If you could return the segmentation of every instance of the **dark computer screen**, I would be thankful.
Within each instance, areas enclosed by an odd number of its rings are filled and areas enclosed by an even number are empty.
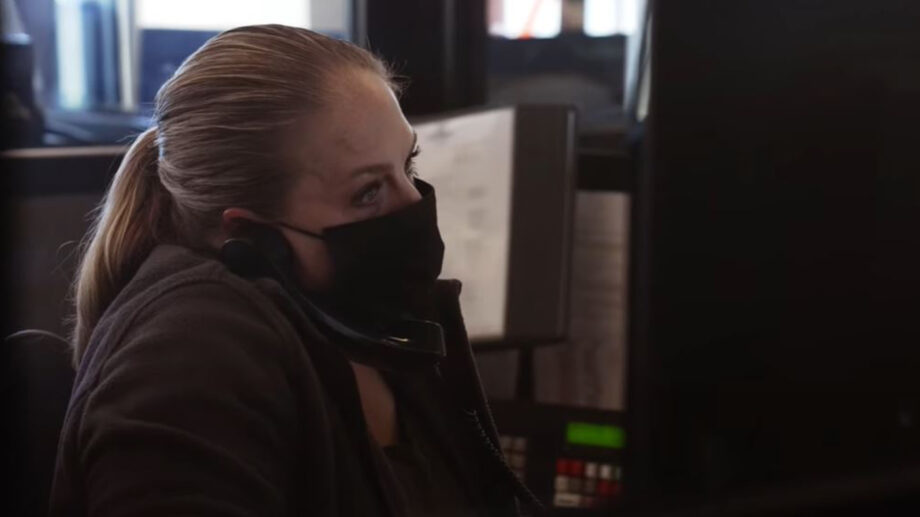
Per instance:
[[[704,3],[661,0],[652,4],[648,112],[641,129],[640,171],[634,206],[629,394],[630,432],[627,490],[638,502],[710,500],[764,490],[881,475],[874,493],[862,482],[824,494],[826,504],[850,498],[880,496],[881,487],[917,488],[917,468],[920,464],[920,325],[920,177],[914,142],[920,113],[920,4],[901,1],[713,1]],[[896,476],[913,473],[913,485]]]

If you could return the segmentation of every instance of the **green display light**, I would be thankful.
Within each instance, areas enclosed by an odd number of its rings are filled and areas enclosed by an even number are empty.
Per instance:
[[[569,444],[590,446],[617,449],[623,449],[625,442],[625,432],[620,426],[598,424],[579,422],[568,422],[566,430],[566,439]]]

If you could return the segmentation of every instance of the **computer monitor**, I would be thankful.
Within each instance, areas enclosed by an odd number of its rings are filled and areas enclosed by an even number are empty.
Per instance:
[[[920,267],[920,167],[915,150],[916,121],[920,119],[920,3],[895,1],[719,0],[706,3],[658,0],[651,13],[649,106],[633,211],[627,450],[625,492],[637,506],[704,504],[751,516],[772,507],[771,516],[820,507],[841,511],[920,493]]]
[[[461,299],[469,337],[478,346],[515,346],[563,341],[567,328],[568,286],[575,185],[575,114],[571,108],[556,106],[519,106],[494,108],[414,121],[421,150],[417,163],[421,176],[434,185],[437,193],[439,224],[446,249],[442,278],[458,278],[464,283]]]

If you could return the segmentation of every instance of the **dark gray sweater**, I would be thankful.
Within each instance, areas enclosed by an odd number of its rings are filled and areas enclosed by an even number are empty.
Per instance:
[[[181,247],[157,247],[102,317],[91,339],[77,376],[61,437],[50,505],[52,516],[173,516],[404,515],[403,503],[394,496],[394,477],[380,448],[369,439],[352,370],[342,353],[323,337],[279,285],[270,279],[250,281],[234,275],[213,257]],[[515,487],[496,453],[497,437],[474,364],[459,309],[459,281],[438,282],[438,318],[446,330],[448,357],[405,394],[439,430],[439,446],[482,515],[516,515]]]

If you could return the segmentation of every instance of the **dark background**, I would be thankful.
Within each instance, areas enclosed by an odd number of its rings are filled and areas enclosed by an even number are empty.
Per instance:
[[[920,113],[920,6],[913,2],[806,1],[802,0],[686,2],[659,0],[653,12],[651,111],[646,127],[634,212],[632,332],[630,342],[631,494],[645,502],[684,504],[755,493],[766,486],[824,498],[822,504],[839,514],[868,511],[855,503],[877,497],[883,485],[904,495],[918,491],[920,384],[920,296],[920,166],[914,144]],[[877,476],[872,483],[862,478],[824,493],[818,481],[845,480],[852,476]],[[783,501],[782,491],[771,502]]]

